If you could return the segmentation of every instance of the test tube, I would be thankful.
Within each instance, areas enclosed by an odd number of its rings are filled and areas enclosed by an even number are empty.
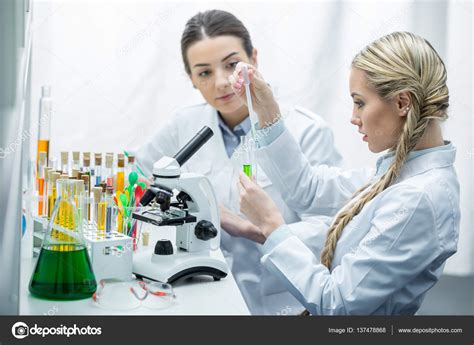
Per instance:
[[[49,195],[51,182],[50,184],[50,176],[51,178],[50,171],[53,169],[49,167],[44,167],[44,189],[45,191],[43,197],[43,210],[42,215],[48,217]]]
[[[83,180],[74,179],[74,200],[78,213],[79,219],[82,219],[81,214],[82,216],[81,210],[82,204],[81,206],[82,200],[82,194],[84,190],[83,186],[84,184]]]
[[[57,159],[56,157],[50,155],[48,159],[48,166],[52,168],[54,170],[55,170],[58,164]]]
[[[105,229],[108,234],[112,231],[112,224],[114,216],[113,197],[113,188],[112,186],[108,186],[106,190],[106,202],[107,206],[106,213],[106,218]]]
[[[92,177],[92,173],[90,163],[90,152],[84,152],[83,155],[83,170],[82,168],[83,175],[81,176],[88,175],[89,177],[89,182],[88,180],[89,186],[88,184],[89,193],[92,189],[91,187]]]
[[[90,204],[90,191],[89,187],[90,183],[90,176],[88,175],[82,175],[81,177],[84,182],[84,195],[85,209],[83,214],[83,218],[86,222],[91,219]]]
[[[47,152],[43,151],[42,150],[39,154],[38,170],[37,175],[37,180],[38,198],[39,196],[38,205],[38,214],[39,216],[43,215],[44,206],[44,200],[43,200],[45,192],[44,179],[44,169],[46,165],[47,156]]]
[[[89,176],[91,171],[90,164],[90,152],[84,152],[83,155],[83,166],[82,171],[85,173],[89,173]]]
[[[256,168],[255,154],[256,146],[255,142],[253,138],[248,136],[243,136],[239,139],[241,139],[241,148],[242,156],[241,154],[242,168],[244,173],[252,180],[256,180],[257,169]]]
[[[95,153],[95,166],[94,170],[95,184],[96,186],[101,184],[102,180],[102,154],[100,153]]]
[[[51,87],[47,85],[44,86],[42,86],[42,95],[40,99],[39,128],[38,132],[37,149],[37,173],[40,173],[39,166],[39,158],[40,152],[46,152],[47,161],[49,157],[50,133],[52,110]]]
[[[97,222],[98,222],[97,226],[98,230],[103,231],[105,230],[106,217],[107,211],[107,202],[101,187],[98,188],[101,188],[101,193],[100,200],[98,206],[98,217]]]
[[[125,180],[125,185],[128,186],[129,184],[128,178],[131,172],[136,171],[135,160],[135,156],[131,154],[129,154],[127,158],[128,160],[128,161],[125,172],[125,176],[126,182]]]
[[[124,165],[125,161],[124,156],[123,154],[118,154],[117,170],[117,174],[116,191],[123,191],[124,189]]]
[[[99,186],[98,188],[97,186],[92,188],[93,200],[93,217],[92,221],[97,227],[98,229],[99,219],[98,220],[99,213],[99,206],[102,195],[102,188]]]
[[[112,169],[113,161],[113,153],[107,153],[106,156],[106,165],[105,174],[106,178],[107,186],[112,187],[113,185],[113,173]]]
[[[49,184],[51,187],[51,192],[48,192],[48,219],[51,219],[52,213],[54,209],[55,202],[58,194],[57,193],[57,182],[60,178],[60,174],[59,173],[54,171],[55,170],[51,170],[49,173],[50,175],[49,179],[50,183]]]
[[[78,151],[74,151],[72,152],[73,160],[73,166],[71,166],[75,169],[80,170],[81,166],[80,161],[80,152]]]
[[[83,222],[87,222],[87,193],[86,195],[84,180],[76,180],[75,196],[75,200],[78,212],[79,219]]]
[[[69,152],[65,151],[64,151],[62,152],[61,153],[61,169],[64,174],[69,174]]]
[[[75,169],[74,167],[71,171],[71,177],[75,179],[80,179],[79,176],[79,170]]]

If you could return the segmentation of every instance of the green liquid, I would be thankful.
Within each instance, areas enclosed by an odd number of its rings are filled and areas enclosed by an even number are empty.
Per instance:
[[[250,164],[246,164],[244,165],[243,166],[243,172],[250,178],[252,178],[252,166]]]
[[[42,248],[38,260],[37,264],[29,285],[29,291],[35,296],[47,299],[60,300],[74,300],[88,298],[96,291],[97,285],[86,248],[82,245],[78,246],[69,244],[68,246],[71,250],[60,251],[51,249],[60,247],[58,245]]]

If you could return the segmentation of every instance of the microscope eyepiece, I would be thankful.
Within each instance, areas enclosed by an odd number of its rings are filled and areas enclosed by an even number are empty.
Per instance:
[[[205,126],[173,157],[179,164],[181,166],[201,148],[214,134],[212,130],[209,127]]]

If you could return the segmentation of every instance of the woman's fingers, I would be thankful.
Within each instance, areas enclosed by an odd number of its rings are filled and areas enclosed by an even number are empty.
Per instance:
[[[249,74],[250,87],[249,87],[252,100],[253,112],[257,114],[259,123],[264,124],[264,128],[279,118],[280,110],[277,102],[274,97],[271,89],[257,69],[253,66],[242,62],[239,62],[229,79],[232,89],[247,106],[247,98],[245,94],[245,87],[242,72],[243,66],[246,66]]]
[[[230,75],[229,78],[229,82],[234,93],[238,95],[240,94],[242,90],[240,89],[242,88],[241,84],[238,83],[235,78],[234,75]]]
[[[243,62],[239,62],[236,66],[232,75],[236,83],[240,85],[241,86],[243,86],[244,82],[243,67],[245,66],[247,67],[248,75],[250,83],[252,83],[254,79],[255,75],[259,75],[257,69],[253,66],[249,64]],[[261,75],[260,78],[261,80]]]
[[[242,186],[245,190],[249,189],[253,187],[255,183],[245,174],[242,172],[240,172],[239,176],[239,180]]]
[[[250,71],[248,72],[256,70],[256,68],[254,66],[244,62],[240,62],[236,65],[235,70],[235,71],[239,77],[243,79],[242,70],[244,66],[247,66],[247,70]]]

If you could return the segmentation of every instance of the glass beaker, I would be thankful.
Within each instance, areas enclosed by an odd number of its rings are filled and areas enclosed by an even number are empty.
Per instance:
[[[57,183],[57,197],[52,215],[44,238],[43,243],[29,286],[29,291],[35,296],[48,299],[65,300],[72,300],[90,297],[97,290],[97,285],[83,236],[82,220],[79,216],[76,206],[76,201],[85,195],[77,195],[78,191],[73,180],[59,179]]]

